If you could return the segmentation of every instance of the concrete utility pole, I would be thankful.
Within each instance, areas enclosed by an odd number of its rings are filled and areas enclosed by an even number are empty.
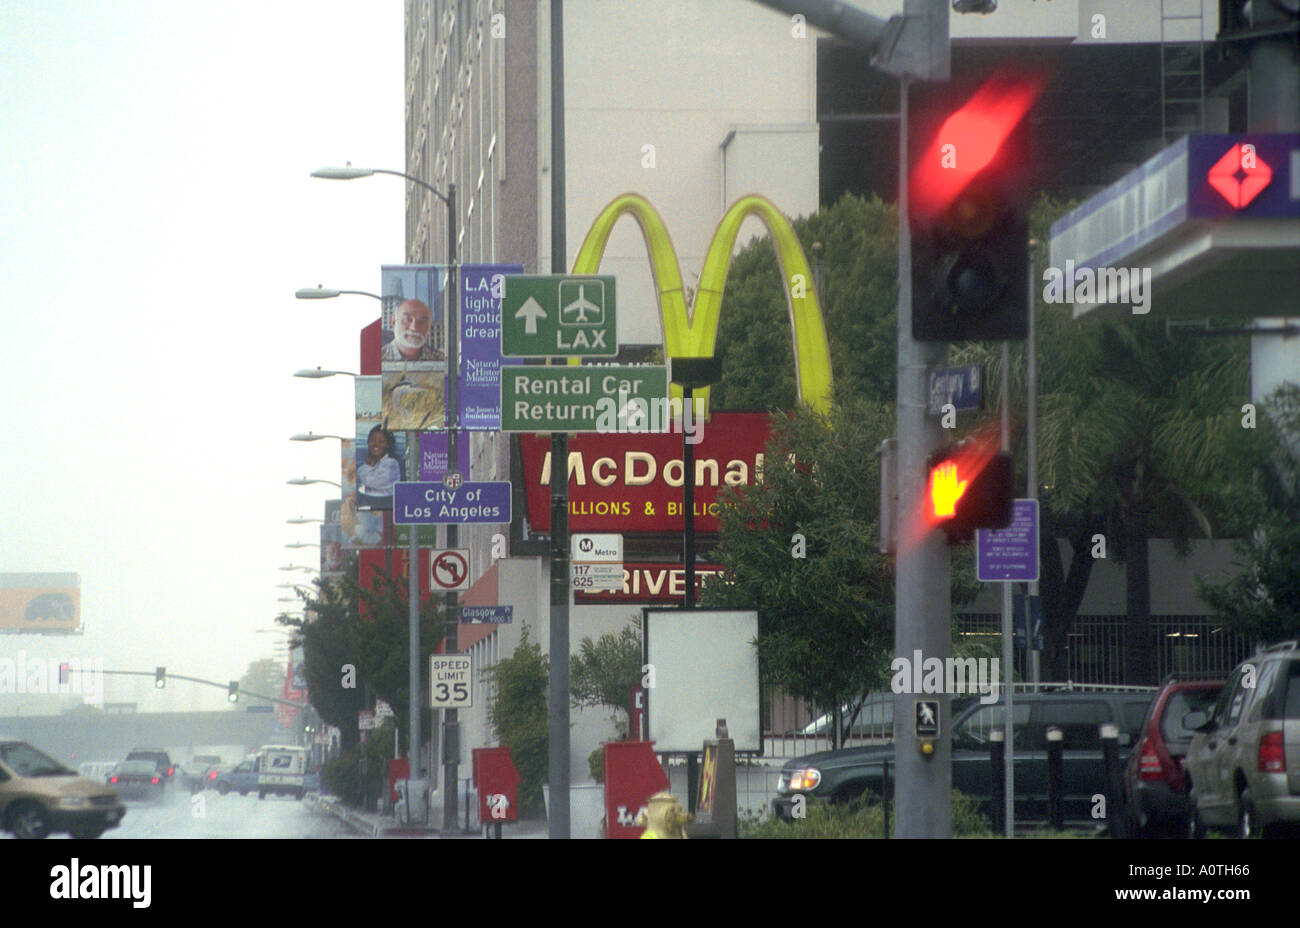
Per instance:
[[[911,244],[908,223],[908,83],[913,79],[944,81],[949,77],[948,0],[905,0],[903,14],[886,22],[837,0],[756,0],[762,5],[804,18],[806,22],[873,51],[873,66],[900,77],[897,419],[897,481],[900,536],[896,564],[896,654],[911,661],[918,650],[925,659],[951,657],[950,559],[942,533],[930,530],[918,541],[906,531],[922,511],[927,457],[946,441],[938,422],[927,417],[927,368],[945,363],[948,347],[941,343],[919,343],[912,338]],[[898,694],[895,705],[896,833],[899,837],[949,837],[951,833],[951,702],[949,694],[940,695],[940,730],[931,756],[922,755],[913,724],[915,695]]]

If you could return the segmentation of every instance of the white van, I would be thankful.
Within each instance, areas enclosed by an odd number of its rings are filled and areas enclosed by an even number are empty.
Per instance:
[[[268,793],[290,795],[301,800],[305,792],[306,748],[294,746],[268,745],[262,747],[258,752],[256,768],[258,775],[257,784],[259,799],[264,799]]]

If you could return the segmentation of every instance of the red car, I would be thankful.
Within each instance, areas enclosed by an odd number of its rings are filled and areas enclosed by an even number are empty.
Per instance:
[[[1175,676],[1166,680],[1152,703],[1124,770],[1125,817],[1129,837],[1185,837],[1190,810],[1184,764],[1194,731],[1182,727],[1182,720],[1194,711],[1207,710],[1214,704],[1225,684],[1224,680],[1192,680]]]

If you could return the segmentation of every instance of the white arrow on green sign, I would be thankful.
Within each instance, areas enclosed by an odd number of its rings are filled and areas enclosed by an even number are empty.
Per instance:
[[[617,432],[626,430],[627,407],[638,398],[648,405],[668,398],[667,368],[660,366],[607,366],[575,367],[511,366],[502,368],[501,379],[501,431],[539,432],[552,431],[575,432]]]
[[[615,307],[615,280],[614,276],[505,275],[502,302],[501,352],[504,357],[524,358],[585,356],[590,357],[614,357],[618,352]]]

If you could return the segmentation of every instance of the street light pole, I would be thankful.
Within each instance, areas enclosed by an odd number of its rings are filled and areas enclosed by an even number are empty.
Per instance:
[[[458,367],[458,347],[460,323],[456,244],[457,240],[456,189],[455,184],[449,184],[446,200],[448,212],[448,271],[445,300],[448,316],[448,386],[447,395],[449,471],[457,472],[459,464]],[[444,773],[444,794],[443,831],[452,830],[458,819],[458,761],[460,752],[458,710],[449,708],[442,710],[442,742]],[[447,592],[445,600],[445,637],[444,654],[459,654],[458,629],[460,616],[458,592]],[[446,528],[447,548],[455,548],[459,542],[458,524],[448,524]]]
[[[448,350],[449,387],[447,396],[450,416],[449,453],[452,462],[458,462],[456,377],[458,362],[459,308],[456,268],[457,221],[455,184],[449,184],[446,195],[421,179],[399,171],[353,167],[350,163],[344,167],[325,167],[312,172],[312,176],[329,179],[348,180],[378,174],[400,177],[428,191],[445,203],[448,209],[448,262],[447,305],[449,327]],[[422,740],[420,719],[421,713],[418,554],[418,527],[410,526],[408,561],[409,630],[410,648],[408,669],[410,696],[409,703],[410,727],[408,760],[411,780],[419,778]],[[443,745],[445,778],[444,829],[456,819],[456,778],[459,747],[456,741],[458,730],[456,710],[444,710],[444,736]],[[446,600],[448,633],[444,651],[451,655],[458,647],[457,635],[459,616],[456,593],[449,593]],[[447,531],[448,546],[457,544],[456,526],[449,525]],[[418,432],[407,432],[408,450],[418,443]],[[299,291],[300,298],[318,298],[316,294],[304,295],[305,291]]]

